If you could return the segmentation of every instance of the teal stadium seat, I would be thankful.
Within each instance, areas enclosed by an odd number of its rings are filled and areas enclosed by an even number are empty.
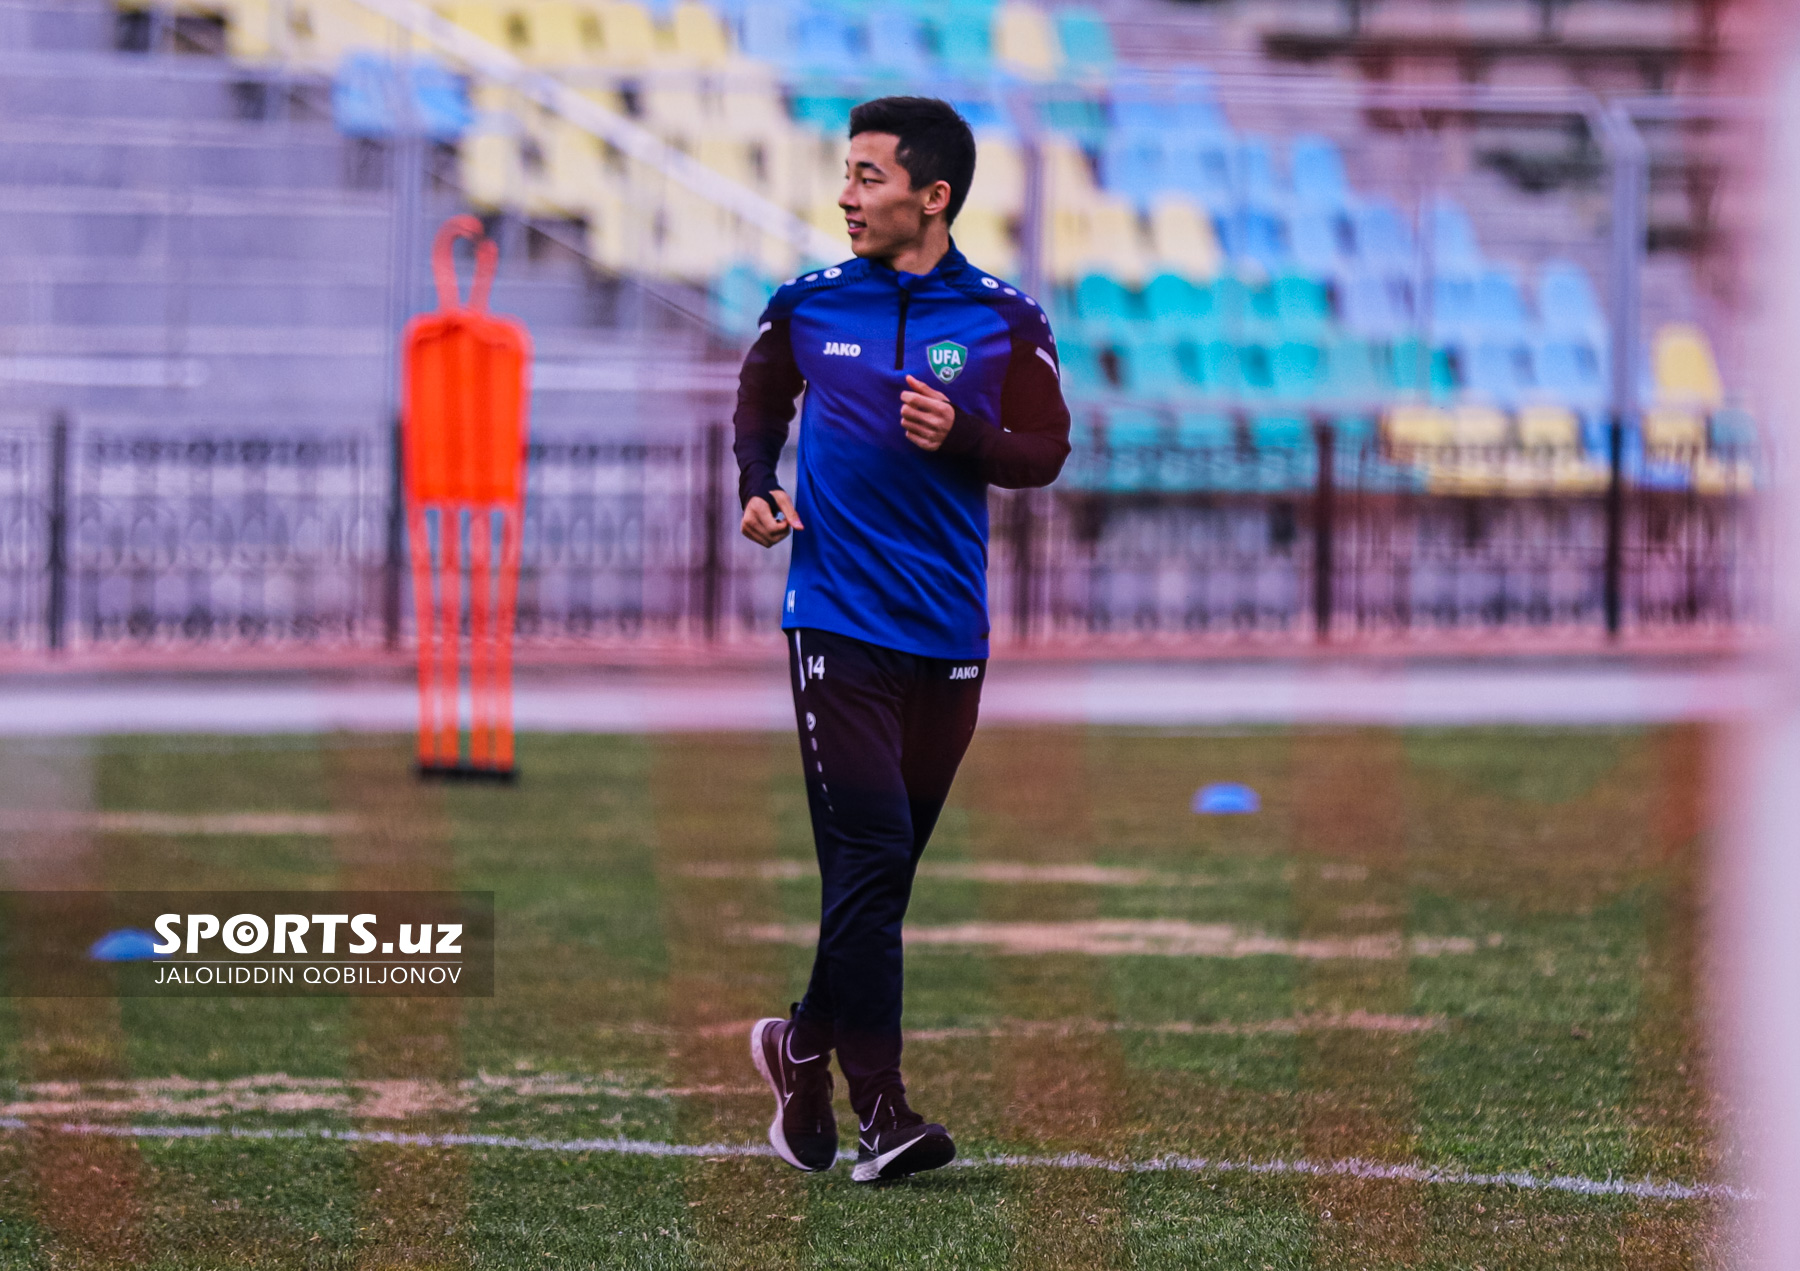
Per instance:
[[[1271,291],[1276,326],[1283,334],[1312,336],[1322,333],[1332,318],[1329,290],[1325,283],[1318,278],[1289,274],[1274,279]]]
[[[1138,308],[1130,291],[1119,281],[1107,275],[1087,274],[1079,280],[1075,289],[1075,312],[1083,332],[1091,338],[1118,336],[1127,332],[1138,323]]]
[[[1155,339],[1141,339],[1122,344],[1119,349],[1123,386],[1128,393],[1166,400],[1177,400],[1192,393],[1196,388],[1183,369],[1175,342]]]
[[[1152,278],[1143,291],[1143,302],[1147,317],[1160,333],[1169,338],[1195,338],[1218,329],[1216,294],[1212,286],[1195,283],[1178,275],[1164,273]]]
[[[1093,397],[1112,393],[1113,387],[1104,372],[1096,346],[1079,338],[1064,337],[1056,343],[1063,387],[1066,394],[1072,397]]]
[[[775,288],[753,266],[739,262],[731,266],[716,279],[712,288],[713,309],[715,320],[722,329],[739,336],[747,336],[755,333],[757,321]]]
[[[1319,345],[1307,341],[1285,340],[1270,349],[1269,360],[1272,390],[1275,397],[1284,401],[1297,402],[1317,400],[1323,396],[1326,384],[1324,351]]]
[[[1056,15],[1056,28],[1068,70],[1075,75],[1102,77],[1111,75],[1116,65],[1116,53],[1109,26],[1097,10],[1084,7],[1071,7],[1059,10]]]
[[[1162,420],[1154,411],[1140,407],[1117,407],[1108,411],[1104,433],[1107,458],[1105,488],[1117,491],[1135,491],[1153,489],[1158,485],[1162,455],[1167,439]]]
[[[1386,396],[1389,389],[1388,379],[1377,345],[1367,340],[1343,337],[1326,345],[1324,397],[1335,403],[1359,405],[1372,404]]]
[[[1286,414],[1260,414],[1252,417],[1248,426],[1248,437],[1254,461],[1253,488],[1267,492],[1285,492],[1311,488],[1316,485],[1318,472],[1317,449],[1309,421],[1302,416]]]
[[[1235,424],[1231,417],[1214,411],[1185,410],[1177,414],[1173,444],[1165,450],[1160,472],[1161,487],[1170,490],[1197,490],[1234,488],[1233,476],[1241,465]]]

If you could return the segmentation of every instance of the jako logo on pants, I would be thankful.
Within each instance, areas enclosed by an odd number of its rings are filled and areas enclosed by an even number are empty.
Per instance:
[[[859,357],[862,350],[860,344],[840,342],[826,342],[823,351],[825,355]]]
[[[952,680],[965,680],[977,678],[980,670],[979,666],[960,666],[951,668],[948,678]]]

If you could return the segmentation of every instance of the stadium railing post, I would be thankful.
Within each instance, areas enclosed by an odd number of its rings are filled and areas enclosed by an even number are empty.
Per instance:
[[[702,558],[700,573],[700,603],[702,635],[708,646],[718,639],[720,613],[722,609],[724,501],[725,425],[715,420],[706,424],[704,438],[704,485]]]
[[[64,647],[66,619],[68,566],[67,543],[68,526],[67,505],[69,442],[69,423],[66,415],[59,412],[53,419],[50,431],[50,478],[47,531],[47,591],[45,621],[46,646],[50,652],[60,652]]]
[[[1031,634],[1034,583],[1034,516],[1030,491],[1014,491],[1010,497],[1010,523],[1013,557],[1013,616],[1014,640],[1021,646],[1027,642]]]
[[[404,561],[404,531],[403,440],[401,419],[396,414],[391,431],[389,483],[386,516],[382,587],[383,636],[385,648],[393,652],[400,647],[402,576]]]
[[[1336,505],[1334,463],[1335,441],[1334,428],[1328,419],[1317,419],[1313,425],[1317,450],[1316,479],[1314,501],[1314,588],[1313,603],[1316,639],[1321,643],[1329,642],[1333,612],[1335,564],[1334,558]]]
[[[1609,640],[1617,639],[1621,630],[1624,510],[1623,453],[1624,424],[1622,418],[1615,413],[1610,423],[1608,432],[1609,474],[1605,508],[1605,541],[1603,575],[1603,602],[1606,631]]]

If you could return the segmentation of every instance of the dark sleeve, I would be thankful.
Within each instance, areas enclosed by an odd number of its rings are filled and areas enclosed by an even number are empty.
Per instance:
[[[739,492],[741,507],[752,497],[761,496],[774,508],[769,492],[780,487],[775,473],[795,410],[795,400],[805,385],[792,354],[787,317],[768,321],[743,363],[734,418],[734,452],[740,469]]]
[[[1056,479],[1069,452],[1070,414],[1062,396],[1054,355],[1029,340],[1015,339],[1001,396],[1001,417],[997,425],[960,409],[940,449],[949,454],[967,456],[987,483],[1012,489],[1047,486]]]

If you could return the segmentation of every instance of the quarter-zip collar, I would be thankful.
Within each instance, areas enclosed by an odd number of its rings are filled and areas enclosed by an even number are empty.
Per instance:
[[[872,269],[892,279],[896,286],[914,294],[934,281],[950,277],[968,266],[966,259],[957,248],[952,238],[945,254],[929,272],[922,274],[915,274],[897,270],[886,262],[873,260],[869,262]]]

